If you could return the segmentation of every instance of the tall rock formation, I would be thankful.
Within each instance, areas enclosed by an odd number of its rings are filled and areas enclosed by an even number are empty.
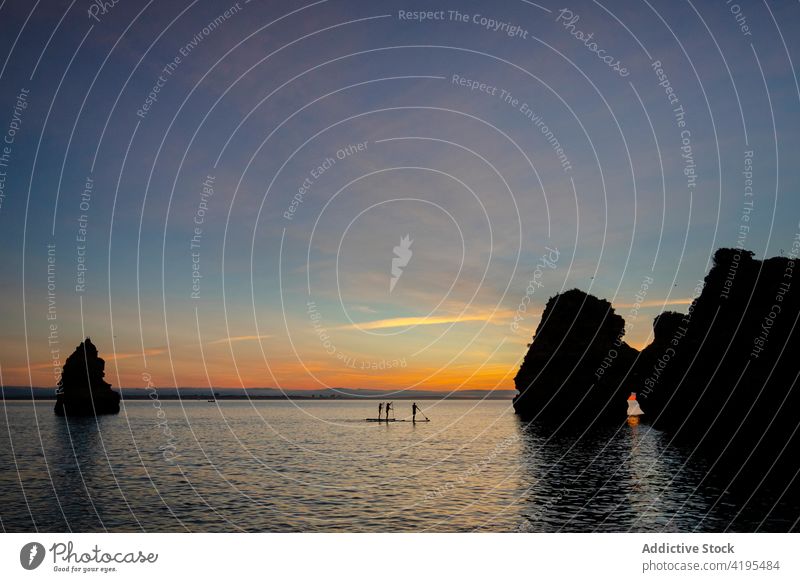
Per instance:
[[[98,351],[88,336],[66,360],[62,370],[62,377],[58,384],[55,413],[60,416],[83,416],[99,414],[117,414],[120,410],[120,397],[119,393],[111,389],[111,385],[104,380],[104,373],[105,361],[98,356]]]
[[[669,329],[656,327],[656,340],[643,350],[636,368],[640,403],[654,426],[672,432],[677,442],[684,442],[710,454],[721,463],[743,468],[744,462],[758,474],[785,466],[788,456],[800,454],[800,387],[797,382],[800,371],[800,281],[795,281],[795,259],[780,257],[757,261],[751,252],[737,249],[719,249],[714,256],[714,265],[706,277],[703,292],[691,305],[686,315],[670,315]]]
[[[603,416],[617,412],[617,396],[626,392],[622,381],[630,369],[637,352],[623,341],[624,321],[614,310],[609,302],[574,289],[552,297],[548,302],[529,350],[514,381],[519,394],[514,401],[514,410],[524,418],[558,422]]]
[[[800,470],[800,279],[795,258],[800,250],[799,242],[789,256],[756,261],[748,250],[722,248],[715,253],[713,267],[705,278],[703,290],[684,314],[666,311],[654,321],[655,340],[639,354],[619,339],[625,324],[608,303],[575,289],[551,298],[515,381],[519,393],[514,402],[515,410],[524,418],[544,418],[558,422],[604,418],[624,421],[626,393],[635,391],[645,415],[642,420],[671,434],[671,440],[711,459],[734,483],[767,478],[777,492],[790,485]]]

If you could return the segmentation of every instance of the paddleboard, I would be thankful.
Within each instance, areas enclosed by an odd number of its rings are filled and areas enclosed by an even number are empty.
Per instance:
[[[401,419],[384,419],[366,418],[365,421],[368,422],[430,422],[430,420],[422,419],[414,421],[415,420]]]

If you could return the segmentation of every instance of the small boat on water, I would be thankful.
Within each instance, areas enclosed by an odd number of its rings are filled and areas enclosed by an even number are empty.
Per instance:
[[[630,417],[636,417],[640,416],[644,414],[644,412],[641,408],[636,398],[636,393],[632,391],[627,400],[627,415]]]

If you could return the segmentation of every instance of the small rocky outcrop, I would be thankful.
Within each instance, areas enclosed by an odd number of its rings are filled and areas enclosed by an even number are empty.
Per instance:
[[[515,411],[524,418],[562,422],[566,419],[593,418],[618,411],[618,395],[626,395],[622,381],[634,362],[637,352],[623,341],[624,321],[614,310],[609,302],[574,289],[552,297],[548,302],[529,350],[514,381],[519,394],[514,400]]]
[[[60,416],[88,416],[100,414],[117,414],[120,410],[120,397],[119,393],[111,389],[111,385],[104,380],[104,373],[105,361],[99,357],[97,349],[88,336],[66,360],[62,370],[62,377],[58,384],[55,413]]]

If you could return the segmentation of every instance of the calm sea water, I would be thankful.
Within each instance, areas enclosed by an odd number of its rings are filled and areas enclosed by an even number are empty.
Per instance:
[[[375,424],[362,421],[376,415],[377,403],[356,401],[160,402],[160,409],[148,401],[129,401],[120,415],[66,421],[53,415],[51,402],[6,402],[0,412],[0,517],[4,531],[510,531],[747,531],[781,528],[781,520],[797,516],[759,504],[759,498],[736,498],[715,480],[702,460],[669,445],[669,437],[644,425],[614,427],[552,437],[546,431],[522,424],[505,401],[421,402],[432,423]],[[397,401],[397,418],[410,414],[410,402]]]

